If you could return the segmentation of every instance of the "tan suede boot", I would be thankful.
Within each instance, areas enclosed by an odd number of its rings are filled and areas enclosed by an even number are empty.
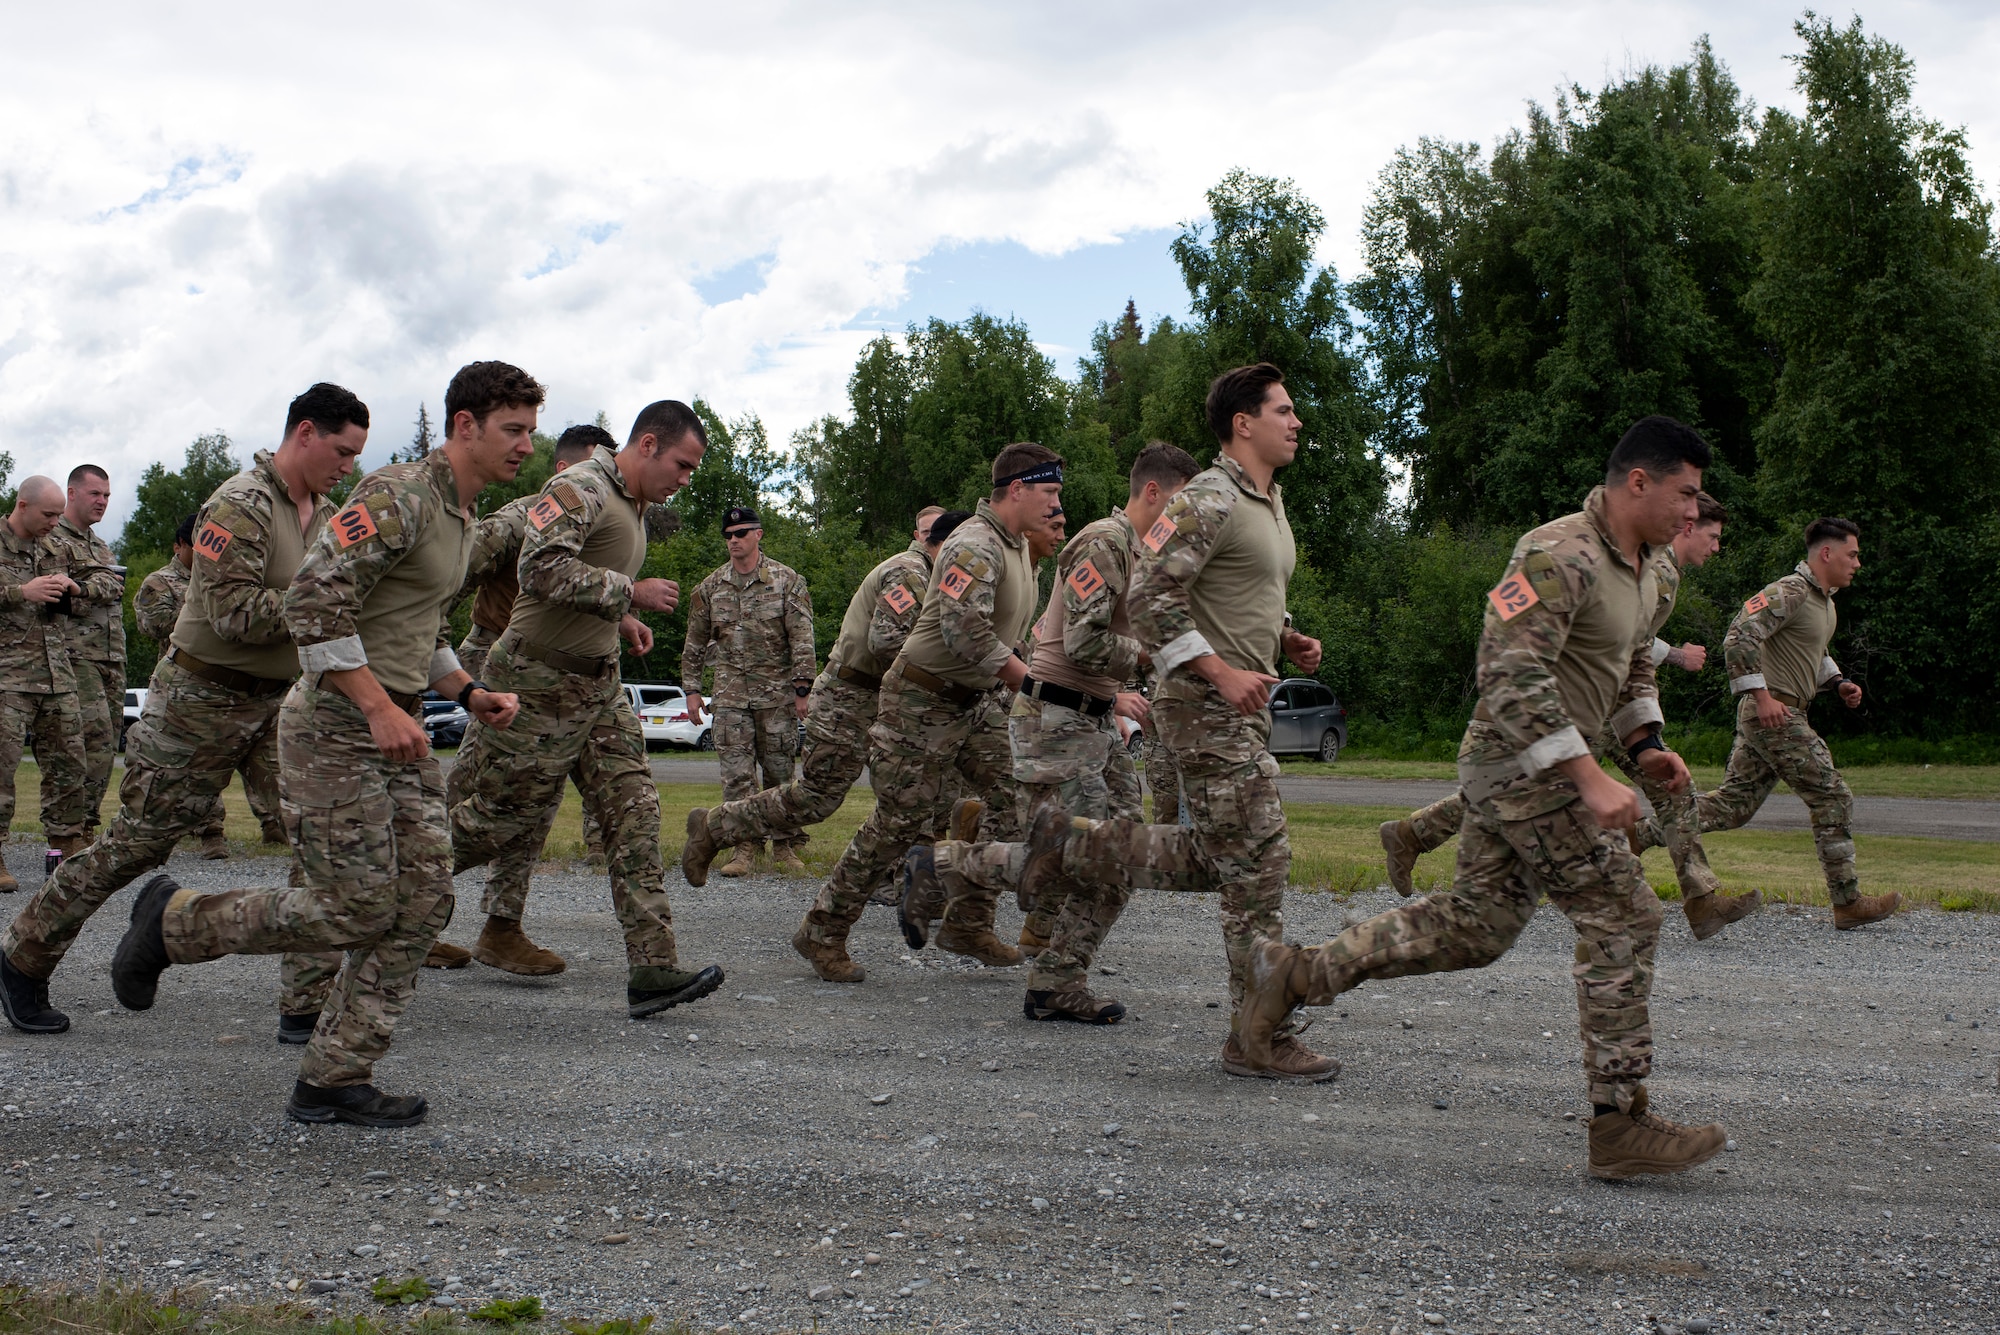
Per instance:
[[[1615,1180],[1646,1174],[1673,1174],[1695,1167],[1723,1151],[1728,1140],[1721,1125],[1684,1126],[1650,1114],[1646,1090],[1642,1084],[1635,1092],[1630,1113],[1599,1114],[1591,1119],[1589,1129],[1588,1171],[1594,1177]]]
[[[473,955],[464,948],[441,941],[433,941],[422,967],[441,969],[456,969],[468,967]]]
[[[19,890],[19,883],[13,875],[6,869],[4,865],[0,865],[0,893],[13,893]]]
[[[1224,1071],[1233,1076],[1259,1078],[1298,1083],[1324,1083],[1337,1077],[1341,1069],[1340,1062],[1308,1049],[1296,1036],[1288,1035],[1273,1040],[1269,1046],[1270,1060],[1260,1066],[1247,1059],[1245,1047],[1236,1034],[1230,1034],[1220,1055]]]
[[[789,875],[804,876],[808,872],[794,845],[773,845],[773,870]]]
[[[1274,1030],[1307,997],[1308,987],[1302,949],[1271,938],[1260,938],[1252,944],[1241,1006],[1229,1042],[1238,1054],[1234,1061],[1244,1069],[1233,1069],[1230,1045],[1225,1047],[1224,1066],[1234,1074],[1260,1074],[1273,1063]]]
[[[809,924],[802,922],[791,940],[792,948],[812,966],[815,972],[822,980],[839,983],[861,983],[865,978],[865,971],[848,954],[844,937],[838,941],[815,939],[809,929]]]
[[[753,873],[757,849],[755,844],[742,844],[737,846],[731,860],[716,870],[719,875],[732,878],[747,876]]]
[[[1401,896],[1408,897],[1414,893],[1412,874],[1417,859],[1423,851],[1411,821],[1406,818],[1382,823],[1378,833],[1387,858],[1387,873],[1389,884]]]
[[[977,841],[979,823],[984,811],[984,803],[980,798],[966,798],[955,804],[950,819],[950,836],[953,840],[969,843]]]
[[[1881,895],[1860,897],[1848,904],[1833,906],[1833,917],[1836,930],[1845,931],[1892,916],[1900,904],[1900,895],[1897,891]]]
[[[229,847],[224,834],[216,833],[203,836],[200,847],[202,857],[207,860],[226,860],[229,856]]]
[[[524,932],[519,920],[489,915],[471,956],[491,967],[521,976],[551,976],[566,971],[566,962],[562,957],[535,944]]]
[[[1031,956],[1039,954],[1050,945],[1050,938],[1036,933],[1033,929],[1033,919],[1024,921],[1019,937],[1018,943],[1024,954]]]
[[[957,926],[948,917],[936,936],[936,944],[941,949],[976,959],[987,967],[1007,967],[1020,964],[1023,952],[999,939],[990,926]]]
[[[1717,934],[1726,926],[1756,912],[1762,905],[1761,891],[1752,891],[1744,894],[1731,896],[1710,894],[1684,899],[1683,909],[1692,933],[1696,940],[1705,940]]]
[[[684,878],[690,886],[698,887],[705,884],[711,862],[719,850],[710,832],[705,808],[695,808],[689,812],[686,824],[686,837],[682,852],[682,867]]]

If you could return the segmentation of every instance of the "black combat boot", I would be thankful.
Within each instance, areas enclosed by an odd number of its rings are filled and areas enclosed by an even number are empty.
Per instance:
[[[69,1028],[69,1018],[49,1005],[47,981],[33,978],[15,968],[4,955],[0,953],[0,1001],[10,1024],[23,1033],[61,1033]]]
[[[154,1004],[159,976],[170,966],[163,938],[163,919],[167,904],[180,887],[170,876],[163,873],[154,876],[141,888],[132,912],[130,925],[115,953],[111,971],[114,992],[121,1005],[133,1010],[147,1010]]]
[[[366,1083],[329,1089],[313,1086],[300,1079],[296,1084],[285,1110],[292,1120],[310,1123],[346,1122],[366,1127],[397,1128],[416,1125],[424,1120],[427,1110],[426,1100],[421,1096],[388,1096]]]

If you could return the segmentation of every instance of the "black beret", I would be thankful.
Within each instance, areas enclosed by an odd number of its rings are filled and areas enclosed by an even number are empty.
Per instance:
[[[752,526],[761,528],[761,522],[755,510],[744,506],[735,506],[726,509],[721,522],[721,528],[726,533],[731,529],[743,526]]]

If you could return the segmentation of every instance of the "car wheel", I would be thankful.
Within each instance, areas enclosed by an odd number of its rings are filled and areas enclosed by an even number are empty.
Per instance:
[[[1323,763],[1333,763],[1337,760],[1340,749],[1340,740],[1336,730],[1328,729],[1320,740],[1316,757]]]
[[[715,748],[712,729],[704,729],[698,737],[696,745],[697,749],[703,751],[713,751]]]

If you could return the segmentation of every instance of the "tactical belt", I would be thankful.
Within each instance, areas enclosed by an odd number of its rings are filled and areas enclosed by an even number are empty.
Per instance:
[[[601,677],[617,674],[619,661],[615,655],[608,658],[596,658],[574,655],[530,641],[510,631],[502,636],[500,643],[512,654],[531,659],[567,673],[589,677]]]
[[[870,675],[842,665],[831,665],[829,670],[837,679],[851,683],[871,691],[879,691],[882,677]]]
[[[968,707],[977,700],[981,692],[965,686],[949,682],[903,660],[900,671],[906,680],[950,703],[962,709]]]
[[[422,695],[398,692],[383,686],[384,693],[399,709],[416,719],[421,717]],[[325,672],[313,675],[312,689],[328,691],[341,695],[352,702],[352,697],[334,683],[327,680]]]
[[[1020,694],[1094,717],[1102,717],[1113,708],[1115,701],[1092,696],[1084,692],[1040,681],[1028,675],[1020,686]]]
[[[1804,712],[1808,707],[1808,703],[1783,692],[1775,690],[1768,690],[1768,694],[1788,707]]]
[[[292,684],[291,679],[269,679],[206,662],[178,647],[172,647],[166,657],[187,673],[216,685],[257,698],[265,698],[285,692]]]

